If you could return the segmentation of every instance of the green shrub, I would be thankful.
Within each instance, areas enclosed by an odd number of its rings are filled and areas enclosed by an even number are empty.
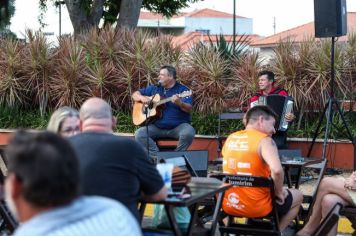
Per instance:
[[[12,108],[4,106],[0,108],[0,128],[5,129],[16,129],[20,128],[31,129],[45,129],[49,120],[51,112],[47,112],[42,117],[39,110],[29,110],[17,108],[18,107]],[[288,137],[313,137],[317,127],[320,117],[320,113],[315,112],[313,113],[306,113],[299,128],[296,122],[292,123],[288,131]],[[195,112],[192,115],[192,126],[196,129],[196,134],[203,135],[212,135],[214,136],[218,134],[218,119],[216,114],[205,115]],[[132,116],[131,112],[115,110],[113,113],[117,120],[116,132],[123,133],[134,133],[137,128],[139,128],[132,123]],[[335,113],[333,121],[333,124],[330,129],[329,138],[340,139],[344,139],[349,138],[342,122],[339,114]],[[221,121],[221,135],[225,136],[235,131],[241,130],[244,127],[241,120],[228,120],[224,121]],[[348,126],[354,135],[356,132],[356,112],[346,112],[344,116]],[[320,131],[324,131],[326,123],[326,118],[324,118],[321,127]],[[317,138],[324,138],[324,132],[320,132]]]
[[[12,108],[6,107],[4,107],[4,106],[0,108],[0,127],[4,129],[18,129],[22,128],[31,129],[45,129],[47,125],[49,119],[49,115],[48,113],[44,113],[42,117],[39,110],[24,110],[17,107]]]

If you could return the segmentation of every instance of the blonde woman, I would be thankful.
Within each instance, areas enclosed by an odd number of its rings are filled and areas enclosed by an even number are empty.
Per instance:
[[[65,107],[61,107],[54,112],[51,117],[47,127],[47,130],[57,133],[63,137],[69,137],[74,135],[80,132],[80,124],[79,113],[77,110],[67,106],[63,106]]]

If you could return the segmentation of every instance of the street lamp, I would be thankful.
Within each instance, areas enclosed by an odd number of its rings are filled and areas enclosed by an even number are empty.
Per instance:
[[[59,7],[59,36],[61,36],[61,20],[62,22],[61,17],[61,5],[65,4],[65,1],[57,1],[54,3],[56,4],[54,5]]]

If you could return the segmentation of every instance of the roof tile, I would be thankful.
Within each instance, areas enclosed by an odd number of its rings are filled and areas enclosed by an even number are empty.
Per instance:
[[[228,13],[214,10],[212,9],[204,8],[206,9],[201,9],[193,11],[194,12],[184,13],[180,13],[176,15],[175,15],[171,18],[188,17],[193,17],[197,18],[202,17],[223,18],[232,18],[233,14]],[[161,14],[149,12],[141,11],[140,14],[139,19],[143,20],[158,19],[162,19],[165,17]],[[241,16],[240,16],[236,15],[236,18],[246,18]]]
[[[314,22],[310,22],[282,32],[266,37],[251,43],[251,46],[266,47],[267,47],[278,44],[281,40],[285,40],[289,38],[295,42],[302,42],[307,40],[311,37],[315,38],[315,35]],[[356,12],[349,12],[347,15],[347,20],[348,32],[355,31],[356,31]],[[346,41],[347,37],[345,36],[341,36],[343,37],[338,37],[338,41]]]

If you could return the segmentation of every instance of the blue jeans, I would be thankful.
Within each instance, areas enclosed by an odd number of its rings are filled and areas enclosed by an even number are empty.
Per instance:
[[[178,144],[175,151],[184,151],[188,149],[194,138],[195,134],[195,130],[189,123],[183,123],[172,129],[161,129],[152,124],[148,125],[149,140],[148,138],[149,146],[149,156],[152,158],[156,158],[159,150],[155,141],[153,141],[162,138],[172,138],[178,140]],[[140,143],[147,149],[147,135],[146,126],[144,126],[135,131],[135,139]]]

